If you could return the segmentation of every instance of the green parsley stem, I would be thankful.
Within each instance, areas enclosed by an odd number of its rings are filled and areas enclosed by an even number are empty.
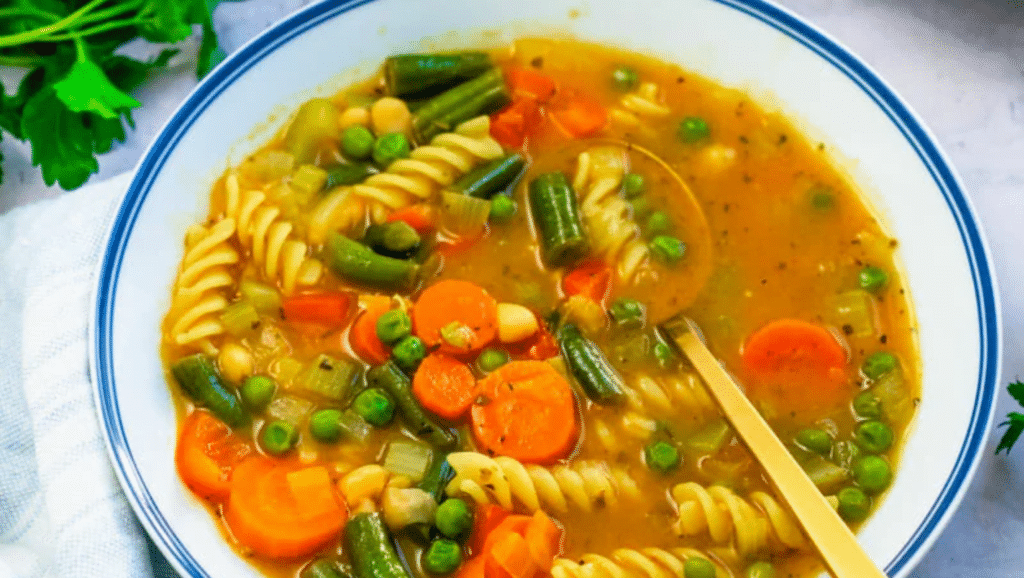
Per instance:
[[[93,35],[125,27],[135,26],[143,20],[133,18],[122,20],[109,22],[86,29],[64,34],[56,34],[38,40],[44,42],[60,42]]]
[[[140,8],[143,4],[143,0],[138,0],[131,2],[126,2],[120,3],[112,7],[96,11],[90,14],[84,15],[78,22],[80,25],[84,25],[103,20]]]
[[[58,21],[60,17],[52,13],[31,7],[9,7],[0,9],[0,18],[10,18],[22,16],[33,17],[50,22]]]
[[[0,56],[0,66],[21,67],[33,67],[46,61],[46,58],[41,56]]]
[[[0,48],[20,45],[21,44],[43,40],[48,36],[56,32],[59,32],[73,25],[80,17],[110,0],[92,0],[80,8],[66,17],[62,19],[45,26],[16,34],[4,36],[0,36]]]

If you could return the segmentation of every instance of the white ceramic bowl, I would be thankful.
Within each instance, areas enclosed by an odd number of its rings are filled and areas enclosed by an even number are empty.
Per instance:
[[[208,76],[173,116],[145,155],[112,227],[96,290],[91,356],[98,405],[115,469],[132,506],[157,545],[184,576],[255,576],[255,571],[229,548],[206,512],[178,481],[173,464],[175,419],[159,356],[160,321],[167,308],[186,226],[205,216],[209,188],[218,175],[272,135],[291,111],[307,98],[327,94],[371,72],[389,54],[404,51],[504,43],[524,34],[565,33],[649,53],[753,95],[761,104],[795,119],[805,133],[828,144],[839,158],[856,161],[851,176],[879,210],[898,240],[919,323],[923,373],[923,398],[892,491],[858,536],[870,556],[892,576],[905,576],[942,529],[968,485],[990,426],[999,367],[1000,317],[990,262],[974,213],[951,166],[914,114],[867,66],[827,36],[790,13],[759,0],[537,0],[514,2],[431,0],[329,0],[303,9],[250,42]]]

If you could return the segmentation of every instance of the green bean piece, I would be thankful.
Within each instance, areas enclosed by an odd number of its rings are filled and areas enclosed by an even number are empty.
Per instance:
[[[411,225],[401,220],[382,224],[375,224],[368,227],[363,238],[363,243],[371,247],[376,251],[387,256],[403,259],[420,247],[422,239],[419,233]]]
[[[627,66],[617,66],[612,72],[611,76],[612,86],[617,90],[621,92],[628,92],[636,86],[639,78],[636,70]]]
[[[451,539],[438,539],[431,543],[424,556],[423,561],[424,568],[433,575],[446,575],[455,571],[462,564],[462,554],[460,545]]]
[[[830,435],[822,429],[816,428],[807,428],[798,432],[795,439],[798,444],[808,450],[820,454],[826,455],[831,452],[832,444],[832,439]]]
[[[860,489],[853,487],[847,487],[842,489],[836,494],[838,502],[838,512],[843,519],[849,522],[859,522],[866,518],[870,510],[871,504],[871,499]]]
[[[583,226],[576,195],[564,174],[559,172],[540,174],[529,184],[529,197],[531,205],[531,213],[537,227],[542,247],[542,258],[549,267],[560,267],[576,261],[589,252],[590,244]]]
[[[182,390],[196,403],[207,408],[228,426],[235,427],[248,423],[248,416],[242,404],[224,381],[211,358],[201,354],[193,354],[177,361],[171,368],[172,373]]]
[[[451,448],[456,444],[457,438],[448,430],[438,424],[429,417],[416,399],[412,392],[410,378],[391,360],[381,366],[375,367],[368,371],[367,376],[368,384],[372,387],[379,387],[385,390],[394,398],[398,410],[407,426],[414,435],[425,437],[431,444],[438,448]],[[416,339],[411,337],[405,339]]]
[[[877,380],[897,367],[899,363],[897,358],[893,354],[886,351],[879,351],[872,354],[863,361],[861,368],[862,373],[868,378],[872,380]]]
[[[417,142],[421,144],[428,142],[438,134],[452,130],[459,124],[474,117],[498,111],[512,101],[502,73],[499,69],[493,68],[472,79],[456,86],[432,98],[414,113],[412,119],[413,133]]]
[[[588,397],[597,404],[606,405],[616,405],[625,399],[624,381],[596,343],[582,335],[578,328],[572,324],[565,324],[558,333],[558,342],[569,372]]]
[[[453,84],[461,80],[471,78],[485,71],[492,66],[488,54],[481,52],[459,52],[448,54],[406,54],[388,57],[384,65],[384,77],[388,94],[398,96],[414,95],[422,98],[425,94]]]
[[[859,424],[855,431],[855,438],[857,443],[865,452],[877,454],[884,452],[892,446],[894,439],[894,434],[892,429],[887,425],[879,421],[872,420]]]
[[[673,445],[665,441],[657,441],[645,446],[644,451],[645,462],[649,469],[662,474],[666,474],[674,470],[680,465],[681,459],[678,449]]]
[[[274,420],[264,425],[261,431],[260,437],[261,445],[266,452],[272,455],[278,456],[284,454],[294,446],[298,439],[298,433],[295,427],[291,423],[281,420]]]
[[[392,350],[392,357],[397,365],[406,371],[412,373],[426,355],[426,348],[424,343],[419,337],[413,336],[408,336],[395,343]]]
[[[373,143],[372,156],[374,162],[383,167],[386,167],[396,160],[409,157],[411,150],[411,145],[403,133],[388,133],[377,138]]]
[[[358,160],[365,160],[370,158],[374,150],[375,139],[372,133],[367,127],[360,125],[353,125],[344,129],[341,136],[341,148],[343,153],[350,158]]]
[[[385,344],[390,345],[410,335],[412,331],[412,321],[409,315],[404,311],[400,309],[392,309],[382,314],[378,319],[376,323],[376,335]]]
[[[645,322],[646,311],[644,305],[637,300],[629,298],[621,297],[613,302],[609,310],[610,316],[617,326],[630,329],[636,329],[642,327]]]
[[[854,463],[853,468],[853,473],[854,479],[858,486],[868,494],[875,494],[885,489],[891,481],[892,474],[891,468],[886,460],[878,456],[873,455],[869,455],[861,458]]]
[[[319,559],[306,566],[299,574],[299,578],[349,578],[345,572],[341,568],[337,562],[326,559]]]
[[[686,247],[685,243],[674,237],[666,235],[660,235],[653,238],[649,246],[652,255],[662,262],[668,265],[673,265],[679,262],[684,256]]]
[[[480,354],[477,359],[477,365],[481,372],[485,373],[489,373],[494,371],[500,367],[511,361],[511,357],[506,351],[493,348],[486,348]]]
[[[717,573],[713,563],[706,558],[699,556],[694,556],[685,560],[684,565],[684,578],[715,578]]]
[[[445,489],[450,482],[456,475],[455,471],[447,460],[447,453],[439,451],[434,452],[433,460],[429,468],[417,486],[432,496],[436,502],[441,503],[445,498]]]
[[[655,211],[648,216],[644,228],[644,232],[647,237],[654,237],[667,234],[672,231],[672,225],[671,220],[667,212],[663,211]]]
[[[878,397],[872,391],[863,391],[854,398],[853,403],[853,408],[857,417],[863,419],[876,419],[881,417],[881,403]]]
[[[773,565],[770,563],[762,561],[758,561],[747,567],[744,573],[744,578],[776,578],[776,571]]]
[[[496,223],[504,223],[509,221],[516,213],[518,209],[518,204],[511,198],[502,194],[494,196],[491,200],[489,216],[489,220]]]
[[[378,427],[386,426],[393,418],[395,410],[395,402],[389,394],[378,388],[368,388],[357,395],[353,401],[352,408],[358,415],[371,424]]]
[[[694,144],[705,140],[710,137],[710,127],[704,119],[695,116],[691,116],[683,119],[680,123],[677,131],[677,135],[680,140],[687,144]]]
[[[858,279],[858,283],[861,288],[872,293],[878,293],[887,285],[888,279],[888,274],[883,270],[877,267],[871,266],[866,266],[859,272]]]
[[[254,410],[259,411],[266,407],[274,396],[277,387],[275,382],[271,377],[260,375],[254,375],[246,378],[243,382],[239,391],[241,397],[246,406]]]
[[[360,163],[346,163],[338,165],[328,170],[327,178],[325,182],[324,189],[329,190],[339,186],[357,184],[362,182],[371,175],[376,173],[376,169],[368,163],[358,162]]]
[[[627,173],[622,180],[622,186],[624,195],[628,198],[632,199],[643,195],[646,190],[646,183],[644,178],[642,175],[635,173]]]
[[[407,290],[413,285],[419,272],[419,267],[415,262],[392,258],[378,254],[368,247],[337,232],[331,232],[328,237],[326,249],[328,266],[341,278],[356,284],[390,291],[397,290]]]
[[[474,169],[459,179],[451,186],[449,190],[478,198],[489,199],[509,186],[522,171],[526,161],[520,153],[512,153],[512,154],[493,160]]]
[[[473,512],[465,501],[457,498],[450,498],[441,503],[435,512],[435,525],[443,535],[454,540],[463,541],[468,537],[472,529],[474,519]]]
[[[376,512],[368,513],[364,512],[351,517],[346,524],[344,532],[345,550],[349,555],[356,578],[411,578],[395,549],[390,535],[384,524],[381,514]]]

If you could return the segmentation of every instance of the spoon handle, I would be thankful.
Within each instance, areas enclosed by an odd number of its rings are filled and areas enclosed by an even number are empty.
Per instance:
[[[692,329],[675,326],[668,333],[704,379],[723,412],[741,439],[760,463],[774,486],[799,522],[834,578],[882,578],[886,576],[865,553],[848,527],[828,503],[765,421]]]

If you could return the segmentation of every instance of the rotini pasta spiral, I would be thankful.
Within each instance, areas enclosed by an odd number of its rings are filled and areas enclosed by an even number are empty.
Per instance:
[[[241,191],[237,174],[231,172],[225,180],[225,214],[237,224],[236,231],[238,241],[243,248],[251,250],[252,261],[260,268],[260,274],[267,280],[280,282],[284,293],[289,294],[299,285],[312,285],[318,281],[323,271],[323,265],[317,260],[308,256],[307,245],[292,234],[294,225],[281,217],[281,209],[268,201],[266,193],[260,190]]]
[[[620,280],[631,281],[644,269],[649,261],[649,251],[641,237],[639,228],[632,219],[628,203],[618,194],[626,166],[625,150],[615,147],[599,147],[580,153],[573,185],[581,198],[581,210],[592,238],[594,252],[617,264],[617,273]]]
[[[614,507],[622,496],[634,501],[640,497],[636,483],[625,470],[608,466],[602,462],[583,461],[551,468],[522,463],[509,457],[500,456],[492,458],[478,452],[454,452],[446,458],[457,474],[445,490],[450,495],[460,494],[468,496],[478,503],[497,503],[507,509],[513,509],[513,500],[531,512],[544,508],[561,513],[569,512],[570,505],[588,512],[605,506]]]
[[[734,576],[728,567],[698,550],[690,548],[677,547],[671,548],[616,549],[609,557],[593,554],[585,554],[577,561],[557,557],[551,570],[552,578],[678,578],[684,576],[684,565],[686,560],[693,557],[702,557],[711,561],[715,568],[717,578],[726,578]]]
[[[671,114],[671,109],[661,102],[660,89],[657,84],[650,82],[644,82],[639,85],[635,91],[626,94],[620,99],[619,106],[610,110],[610,116],[613,121],[628,127],[640,127],[650,130],[652,127],[641,124],[644,119],[661,119]]]
[[[227,267],[239,261],[239,254],[228,241],[235,232],[235,220],[228,218],[209,226],[197,225],[190,227],[186,234],[186,249],[175,283],[168,325],[171,338],[179,345],[190,345],[213,355],[218,351],[209,338],[224,333],[224,327],[217,315],[229,305],[224,289],[234,284],[234,278]]]
[[[763,492],[753,492],[746,501],[724,486],[711,486],[706,488],[695,482],[685,482],[672,487],[671,493],[678,509],[677,531],[682,535],[708,534],[715,543],[726,543],[734,539],[737,551],[745,557],[769,546],[798,549],[804,547],[805,541],[799,527],[788,512],[771,496]]]

